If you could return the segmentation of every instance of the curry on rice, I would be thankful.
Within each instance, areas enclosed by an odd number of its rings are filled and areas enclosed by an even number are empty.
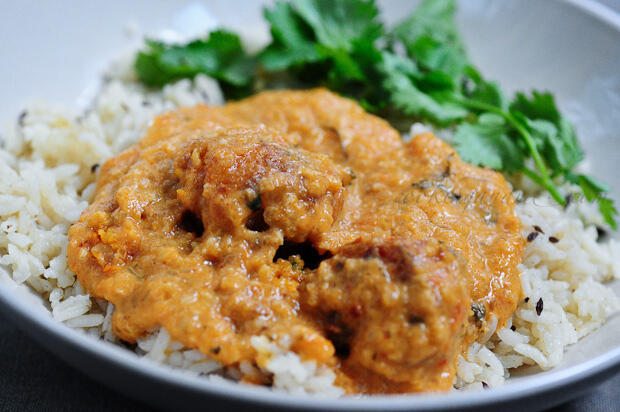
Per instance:
[[[509,320],[521,295],[518,267],[525,247],[511,189],[500,173],[463,163],[451,147],[427,132],[405,143],[389,123],[365,112],[358,104],[321,89],[306,91],[272,91],[222,106],[198,106],[174,110],[156,118],[144,139],[102,165],[94,201],[69,231],[68,264],[91,295],[114,303],[113,329],[123,340],[134,342],[154,327],[163,326],[173,339],[211,356],[225,366],[265,362],[249,342],[253,336],[263,336],[274,342],[286,341],[300,357],[334,369],[337,384],[350,393],[395,393],[449,390],[454,380],[456,358],[473,342]],[[246,382],[270,384],[269,374],[244,374]]]

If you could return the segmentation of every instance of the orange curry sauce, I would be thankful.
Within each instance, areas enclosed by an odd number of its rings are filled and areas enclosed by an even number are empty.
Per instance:
[[[351,393],[394,393],[449,390],[454,380],[456,357],[488,331],[491,324],[503,325],[515,309],[521,291],[517,268],[524,245],[510,187],[500,174],[463,163],[452,148],[427,132],[406,143],[386,121],[366,113],[354,102],[321,89],[309,91],[272,91],[219,107],[198,106],[176,110],[157,117],[144,138],[130,149],[106,162],[101,169],[95,199],[69,231],[68,264],[91,295],[114,303],[113,327],[116,334],[130,343],[160,325],[165,328],[173,339],[211,356],[228,367],[261,362],[249,339],[262,335],[275,342],[288,342],[289,348],[303,358],[334,369],[338,384]],[[243,377],[247,381],[269,385],[270,375]]]

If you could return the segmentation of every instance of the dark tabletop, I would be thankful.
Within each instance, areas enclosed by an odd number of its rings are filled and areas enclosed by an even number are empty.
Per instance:
[[[104,411],[151,411],[151,408],[115,392],[89,378],[65,364],[33,341],[0,314],[0,411],[87,411],[91,412]],[[552,412],[620,412],[620,374],[596,389],[586,396],[553,409]]]

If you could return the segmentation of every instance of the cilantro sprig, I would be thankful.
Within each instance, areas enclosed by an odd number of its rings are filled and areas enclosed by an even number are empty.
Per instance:
[[[247,55],[235,33],[215,31],[206,39],[197,40],[186,45],[169,45],[147,40],[147,49],[138,54],[135,67],[139,79],[148,86],[158,87],[175,80],[204,73],[219,80],[228,98],[238,98],[265,88],[282,87],[282,79],[286,79],[286,86],[299,88],[324,86],[357,100],[367,109],[385,117],[397,126],[419,120],[455,129],[452,144],[464,160],[480,166],[489,167],[507,174],[523,173],[545,190],[561,205],[567,204],[558,187],[566,183],[578,185],[588,201],[596,201],[605,221],[615,230],[617,210],[607,196],[610,187],[589,176],[576,173],[575,168],[584,156],[569,120],[561,115],[551,94],[547,92],[518,93],[511,99],[506,97],[497,83],[486,80],[469,61],[454,18],[456,5],[454,0],[424,0],[415,12],[391,29],[381,23],[377,7],[373,0],[298,0],[287,2],[277,2],[264,10],[273,41],[255,56]]]

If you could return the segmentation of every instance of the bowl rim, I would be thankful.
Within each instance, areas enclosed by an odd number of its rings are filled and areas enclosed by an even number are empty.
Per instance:
[[[496,405],[553,392],[603,374],[610,374],[620,371],[620,342],[615,348],[588,360],[558,370],[552,369],[536,378],[521,380],[489,391],[428,394],[353,396],[334,398],[312,395],[297,395],[221,380],[212,380],[187,374],[173,368],[144,359],[122,347],[94,338],[54,320],[51,316],[32,304],[29,299],[23,299],[23,292],[17,290],[24,287],[14,282],[6,269],[0,266],[0,310],[22,330],[41,341],[41,336],[53,336],[69,347],[82,352],[89,356],[105,360],[121,370],[130,370],[140,376],[161,382],[174,388],[180,388],[220,398],[233,398],[238,401],[282,408],[312,409],[327,408],[331,410],[408,410],[415,408],[426,410],[455,410]],[[564,0],[567,4],[592,17],[620,32],[620,14],[594,0]]]
[[[563,0],[573,7],[601,21],[615,29],[620,31],[620,13],[601,3],[595,0]]]
[[[95,339],[81,331],[74,329],[54,320],[35,305],[26,303],[20,297],[25,291],[23,286],[15,284],[6,271],[0,267],[0,308],[6,314],[13,314],[18,325],[29,324],[44,335],[54,335],[64,341],[64,343],[93,357],[104,359],[120,369],[128,369],[147,378],[158,380],[172,387],[179,387],[223,398],[232,397],[237,401],[282,407],[294,407],[298,409],[328,408],[332,410],[409,410],[414,407],[426,410],[460,410],[468,408],[489,406],[554,391],[601,374],[612,374],[620,370],[620,345],[596,357],[559,370],[549,370],[539,377],[523,380],[482,392],[459,392],[428,394],[353,396],[334,398],[312,395],[295,395],[225,380],[211,380],[187,374],[179,370],[140,357],[124,348],[111,343]],[[26,332],[30,334],[37,334],[30,328]]]

